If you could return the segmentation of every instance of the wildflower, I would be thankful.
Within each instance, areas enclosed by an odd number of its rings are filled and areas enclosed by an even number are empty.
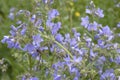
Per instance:
[[[114,61],[116,64],[120,65],[120,56],[117,56]]]
[[[86,9],[86,13],[91,14],[92,14],[92,11],[90,9]]]
[[[53,0],[42,0],[44,4],[50,3],[51,5],[53,2]]]
[[[58,75],[54,77],[54,80],[62,80],[61,77],[61,75]]]
[[[16,36],[17,28],[13,25],[11,25],[11,28],[10,33],[13,37]]]
[[[82,57],[78,57],[78,59],[75,55],[73,58],[73,62],[78,63],[80,63],[82,61]]]
[[[103,18],[104,17],[103,10],[102,11],[99,7],[95,12],[95,14],[101,18]]]
[[[31,77],[30,80],[40,80],[36,77]]]
[[[98,73],[101,74],[102,74],[103,71],[102,71],[104,64],[104,63],[106,60],[107,59],[103,56],[101,56],[101,58],[100,56],[96,62],[96,64],[95,64],[97,69],[99,70]]]
[[[55,37],[56,40],[61,43],[61,41],[62,43],[64,38],[61,34],[57,34]]]
[[[43,20],[39,19],[35,22],[35,27],[40,27],[42,23],[42,21]]]
[[[28,28],[24,27],[23,28],[21,31],[21,35],[25,35],[27,29]]]
[[[71,34],[67,33],[66,32],[64,42],[68,42],[69,43],[71,39],[70,36],[70,35]]]
[[[22,24],[22,21],[19,20],[15,23],[19,25]]]
[[[49,11],[48,14],[48,19],[51,20],[59,15],[59,12],[55,9],[53,9]]]
[[[47,20],[46,22],[46,26],[49,27],[50,31],[54,25],[53,21],[52,23],[51,20]]]
[[[97,61],[97,63],[102,64],[106,61],[106,58],[103,56],[99,57],[99,59]]]
[[[115,77],[114,70],[113,69],[109,69],[107,70],[100,76],[100,80],[108,80],[106,79],[112,80],[116,80],[116,75]]]
[[[87,31],[94,31],[92,30],[97,31],[98,24],[96,24],[98,23],[94,21],[94,22],[89,24],[87,29],[89,30]]]
[[[89,14],[93,15],[92,14],[96,15],[101,18],[103,18],[104,17],[103,10],[99,8],[96,9],[94,4],[92,0],[90,3],[90,9],[86,9],[86,13]]]
[[[14,13],[10,12],[12,13],[9,13],[8,19],[9,18],[12,20],[14,20],[15,16]]]
[[[84,26],[86,29],[89,24],[89,17],[87,16],[80,19],[82,20],[81,25]]]
[[[102,31],[104,35],[109,36],[113,33],[112,32],[109,27],[110,26],[106,26],[102,28]]]
[[[39,47],[41,42],[43,41],[43,40],[40,35],[41,34],[36,34],[38,35],[35,35],[31,38],[33,38],[33,45],[38,46]]]
[[[42,33],[44,30],[45,29],[41,26],[40,25],[39,29]]]
[[[24,13],[26,11],[24,10],[19,10],[16,15],[19,16],[19,15]]]
[[[105,46],[105,42],[104,41],[99,39],[98,41],[98,45],[102,48],[106,47]]]
[[[14,12],[16,8],[12,7],[11,9],[10,7],[10,12]]]
[[[100,37],[99,33],[98,35],[97,33],[94,37],[95,40],[98,40]]]
[[[79,12],[75,12],[75,16],[78,17],[80,16],[80,13]]]
[[[118,28],[120,28],[120,21],[117,25]]]
[[[72,80],[80,80],[78,79],[80,78],[76,77]]]
[[[92,58],[93,56],[93,58],[97,56],[97,53],[93,52],[93,49],[90,49],[90,57]]]
[[[30,20],[33,24],[34,23],[36,19],[36,15],[35,14],[33,15],[32,16]]]
[[[10,37],[8,36],[4,36],[4,38],[0,41],[3,43],[7,43],[5,42],[9,41]]]
[[[24,51],[28,51],[30,53],[34,51],[35,49],[34,45],[32,44],[26,44],[24,48],[23,49]]]
[[[19,42],[16,42],[14,38],[13,37],[5,36],[4,37],[1,41],[3,43],[7,43],[8,44],[8,48],[12,48],[19,49],[21,48]]]
[[[24,76],[22,76],[22,80],[40,80],[36,77],[29,77],[26,75]]]
[[[81,34],[77,32],[76,33],[75,31],[74,36],[79,42],[80,40],[80,36]]]
[[[74,38],[72,38],[70,42],[70,46],[73,47],[77,44],[77,40]]]
[[[58,31],[61,27],[61,22],[57,22],[59,23],[55,23],[54,26],[53,26],[51,31],[52,35],[58,34],[57,33]]]

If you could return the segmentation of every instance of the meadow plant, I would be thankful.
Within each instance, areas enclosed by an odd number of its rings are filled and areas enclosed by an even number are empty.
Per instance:
[[[40,2],[36,0],[36,4],[34,12],[31,12],[27,10],[19,10],[15,15],[15,12],[13,16],[13,8],[11,11],[9,18],[13,20],[17,17],[17,22],[15,25],[11,25],[10,35],[4,37],[1,41],[2,43],[6,43],[8,46],[8,48],[13,48],[18,50],[22,55],[21,57],[24,69],[22,73],[17,76],[17,80],[118,80],[120,73],[119,74],[120,68],[119,70],[120,60],[120,47],[119,43],[115,40],[116,37],[120,37],[115,32],[115,30],[110,28],[108,25],[104,26],[96,21],[95,20],[96,18],[100,19],[105,17],[104,12],[101,8],[97,8],[92,0],[89,5],[86,9],[86,16],[81,17],[81,21],[79,27],[82,27],[83,32],[80,32],[79,28],[73,27],[69,29],[72,29],[68,32],[63,33],[61,32],[65,30],[62,27],[63,25],[59,18],[60,18],[60,14],[58,9],[49,8],[54,4],[54,0],[43,0]],[[116,27],[116,28],[120,28],[120,23],[118,23]],[[44,8],[44,11],[39,11],[42,10],[38,7],[40,7]],[[37,4],[40,3],[40,5]],[[0,64],[1,66],[1,61]]]

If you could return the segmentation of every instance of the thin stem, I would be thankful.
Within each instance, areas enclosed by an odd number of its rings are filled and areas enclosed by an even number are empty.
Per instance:
[[[31,58],[32,60],[31,55],[28,54],[28,58],[29,68],[30,75],[32,71],[32,63],[31,65],[32,61]]]
[[[72,54],[63,46],[58,42],[57,41],[53,41],[62,48],[69,54],[71,58],[73,58]]]
[[[63,49],[68,53],[66,54],[69,54],[71,58],[73,58],[72,54],[62,45],[54,39],[54,37],[49,38],[48,36],[44,35],[41,34],[41,36],[45,38],[53,41],[54,42]]]
[[[72,24],[72,12],[73,12],[71,8],[70,13],[70,17],[69,15],[70,19],[70,27],[71,29],[73,25]]]

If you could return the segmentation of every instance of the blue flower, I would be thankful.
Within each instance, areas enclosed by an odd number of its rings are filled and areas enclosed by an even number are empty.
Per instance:
[[[9,38],[9,36],[4,36],[4,38],[0,41],[3,43],[7,43],[5,42],[9,41],[10,36]]]
[[[51,31],[52,35],[58,34],[57,33],[58,31],[61,27],[61,22],[57,22],[59,23],[55,23],[54,26],[53,26]]]
[[[33,24],[34,23],[36,19],[36,15],[35,14],[33,15],[32,16],[30,20]]]
[[[56,75],[54,78],[54,80],[62,80],[61,77],[61,75]]]
[[[30,80],[40,80],[36,77],[31,77]]]
[[[78,41],[74,38],[73,37],[70,41],[70,46],[72,47],[76,46],[77,42]]]
[[[95,14],[101,18],[103,18],[104,17],[103,10],[102,11],[99,7],[95,12]]]
[[[86,50],[83,48],[80,49],[78,48],[73,49],[78,52],[81,56],[84,56],[87,51],[88,50]]]
[[[43,38],[41,38],[40,34],[36,34],[38,35],[35,35],[31,38],[33,38],[33,45],[34,45],[39,47],[41,42],[43,41]]]
[[[55,38],[57,41],[61,43],[62,41],[63,43],[64,37],[60,34],[56,34]]]
[[[73,58],[73,62],[78,63],[80,63],[82,61],[82,57],[78,57],[78,59],[75,55]]]
[[[120,56],[117,56],[114,61],[116,64],[120,65]]]
[[[86,13],[91,14],[92,14],[92,11],[90,9],[86,9]]]
[[[24,75],[21,80],[26,80],[26,77]]]
[[[118,28],[120,28],[120,21],[117,25]]]
[[[80,36],[81,34],[77,32],[75,28],[72,28],[72,32],[74,33],[74,37],[79,41],[80,41]]]
[[[21,49],[21,47],[19,43],[20,42],[15,42],[14,44],[14,48],[17,49]]]
[[[32,53],[35,49],[34,45],[32,44],[26,44],[24,48],[22,49],[25,51],[29,51],[27,52]]]
[[[103,56],[101,56],[101,58],[100,56],[96,62],[96,66],[98,70],[99,68],[99,74],[103,73],[102,72],[102,68],[103,70],[104,63],[106,60],[107,59]]]
[[[64,60],[66,62],[70,62],[71,58],[68,56],[69,57],[65,57]]]
[[[48,14],[48,19],[51,20],[59,15],[59,12],[55,9],[53,9],[49,11]]]
[[[71,39],[70,36],[70,34],[68,32],[66,35],[65,33],[65,37],[64,41],[69,43]]]
[[[47,20],[46,22],[46,26],[50,28],[50,31],[54,25],[53,21],[52,23],[51,20]]]
[[[99,39],[98,41],[98,45],[102,48],[105,48],[105,42],[104,41]]]
[[[95,40],[98,40],[100,37],[99,33],[98,35],[97,33],[94,37]]]
[[[100,56],[97,62],[97,63],[102,64],[106,61],[106,58],[103,56],[101,56],[101,58]]]
[[[97,53],[93,52],[93,49],[90,49],[90,58],[93,58],[97,56]]]
[[[100,76],[100,80],[116,80],[116,75],[115,77],[114,70],[113,69],[109,69],[107,70]]]
[[[14,20],[15,16],[16,15],[12,12],[10,12],[8,16],[8,18],[11,18],[9,19]]]
[[[109,27],[110,26],[106,26],[102,28],[102,31],[104,35],[109,36],[113,33],[112,32]]]
[[[25,35],[27,29],[28,28],[24,27],[23,28],[21,31],[21,35]]]
[[[82,20],[81,25],[84,26],[86,29],[89,24],[89,17],[87,16],[80,19]]]
[[[98,23],[94,21],[94,22],[89,24],[87,28],[89,32],[90,31],[94,31],[92,30],[97,31]]]
[[[53,2],[53,0],[42,0],[44,4],[50,3],[51,5]]]
[[[4,36],[4,38],[0,41],[3,43],[7,43],[8,44],[8,48],[10,48],[21,49],[19,42],[16,42],[14,38],[8,36]]]
[[[74,79],[72,80],[79,80],[79,78],[78,77],[74,77]]]
[[[40,27],[42,23],[42,21],[43,20],[39,19],[35,22],[34,26],[36,27]]]
[[[11,25],[11,28],[10,33],[13,37],[16,36],[17,28],[13,25]]]
[[[8,44],[8,48],[14,48],[14,44],[15,45],[14,39],[11,39],[6,42]]]
[[[44,30],[45,29],[41,26],[40,25],[39,29],[42,33]]]

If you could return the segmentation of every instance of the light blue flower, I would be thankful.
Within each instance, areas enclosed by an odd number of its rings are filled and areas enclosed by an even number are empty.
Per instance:
[[[86,29],[89,24],[89,17],[87,15],[86,17],[82,17],[81,20],[82,21],[81,23],[82,27],[83,25]]]
[[[53,9],[49,11],[48,14],[48,19],[51,20],[59,15],[59,13],[57,9]]]

